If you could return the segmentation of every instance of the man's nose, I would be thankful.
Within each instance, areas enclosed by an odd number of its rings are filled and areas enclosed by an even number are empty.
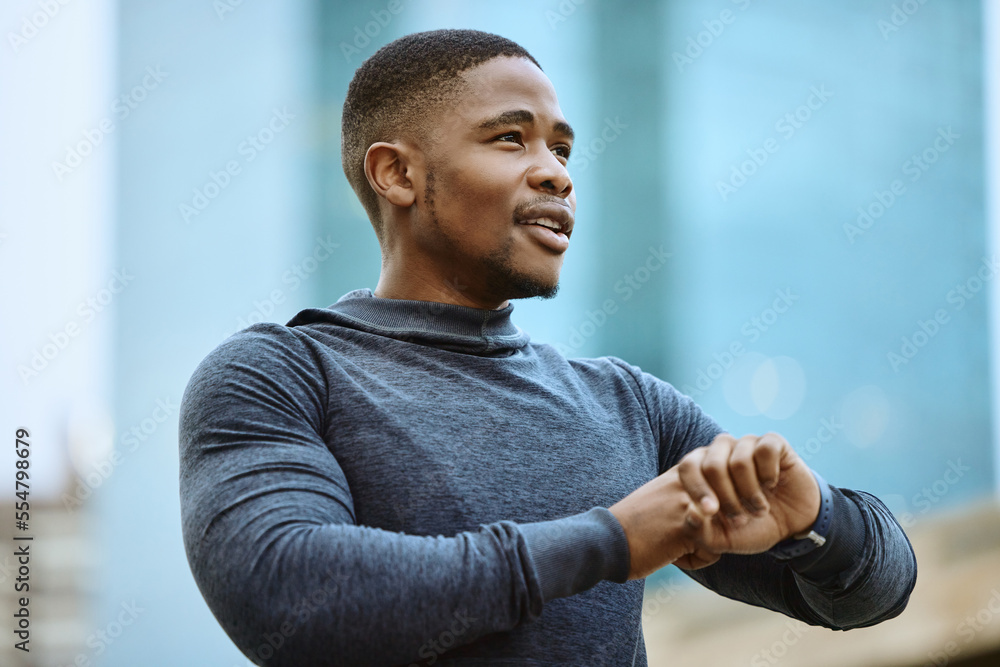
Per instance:
[[[534,188],[562,198],[568,197],[573,188],[572,181],[566,168],[551,152],[546,151],[549,158],[543,158],[541,162],[533,168],[529,176],[529,184]]]

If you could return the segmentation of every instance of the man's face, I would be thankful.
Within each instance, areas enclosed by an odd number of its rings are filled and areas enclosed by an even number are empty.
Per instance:
[[[466,84],[446,110],[427,119],[431,143],[425,146],[426,170],[423,198],[417,204],[420,216],[412,232],[417,251],[434,266],[440,278],[475,302],[499,304],[510,298],[554,297],[573,222],[576,198],[566,166],[573,134],[562,115],[553,86],[546,76],[529,60],[501,56],[463,73]],[[562,231],[553,231],[542,225],[559,225]]]

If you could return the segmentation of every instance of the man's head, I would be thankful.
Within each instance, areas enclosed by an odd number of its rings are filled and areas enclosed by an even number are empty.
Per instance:
[[[553,87],[530,54],[514,42],[492,34],[468,30],[441,30],[409,35],[386,45],[361,66],[352,80],[344,106],[342,147],[344,171],[367,211],[382,246],[383,272],[378,291],[399,295],[402,281],[425,284],[418,294],[433,294],[423,300],[449,300],[471,305],[502,304],[507,299],[554,295],[575,209],[575,194],[565,166],[572,142],[572,131],[564,120]],[[559,225],[557,233],[528,222],[541,219],[541,225]]]

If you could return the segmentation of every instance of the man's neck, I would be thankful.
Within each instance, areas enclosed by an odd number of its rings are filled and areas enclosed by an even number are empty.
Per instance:
[[[381,298],[437,302],[488,310],[498,310],[504,308],[509,304],[509,300],[498,301],[477,294],[460,278],[443,279],[427,276],[419,272],[393,271],[383,265],[377,286],[373,291],[374,296]]]

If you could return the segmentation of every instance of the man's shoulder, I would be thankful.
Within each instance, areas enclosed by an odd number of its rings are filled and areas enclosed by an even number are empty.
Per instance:
[[[303,336],[296,332],[295,328],[275,322],[260,322],[234,332],[218,344],[208,356],[231,354],[250,349],[255,349],[261,351],[300,348],[304,345]]]
[[[653,394],[674,399],[691,399],[677,388],[672,383],[646,371],[640,367],[614,355],[604,355],[596,357],[566,357],[555,347],[542,343],[538,344],[532,343],[539,355],[558,360],[570,367],[576,374],[588,380],[599,381],[614,378],[628,385],[636,395],[642,398]]]
[[[576,375],[586,380],[599,381],[610,379],[628,383],[634,391],[639,391],[639,385],[643,380],[643,374],[642,370],[617,356],[605,355],[594,357],[577,357],[567,356],[556,347],[546,343],[539,343],[531,342],[530,346],[538,357],[548,364],[556,366],[562,365]]]
[[[604,355],[596,357],[578,357],[565,355],[558,347],[547,343],[531,342],[529,344],[541,358],[564,363],[578,370],[595,372],[619,374],[625,373],[632,374],[640,370],[617,356],[609,355]]]
[[[311,347],[308,337],[288,326],[272,322],[261,322],[235,332],[219,343],[200,361],[194,375],[215,374],[230,371],[255,369],[270,374],[282,374],[295,368],[317,366],[316,356]]]
[[[230,335],[213,349],[197,364],[188,381],[182,397],[182,412],[210,410],[229,401],[255,403],[276,395],[305,397],[325,395],[328,389],[325,370],[307,337],[286,326],[275,323],[257,323]]]

